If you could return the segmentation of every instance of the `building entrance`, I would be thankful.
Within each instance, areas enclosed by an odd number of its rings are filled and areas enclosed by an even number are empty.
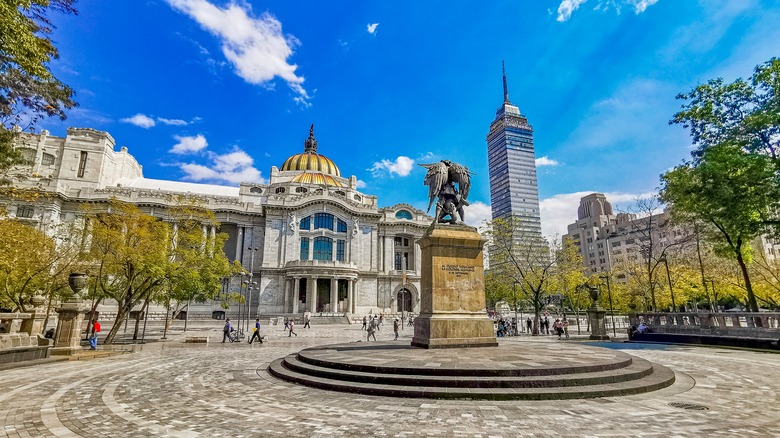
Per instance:
[[[401,289],[397,294],[397,312],[410,312],[412,309],[412,296],[411,292],[407,289]]]

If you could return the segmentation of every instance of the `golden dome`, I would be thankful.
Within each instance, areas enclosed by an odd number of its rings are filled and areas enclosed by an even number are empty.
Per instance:
[[[314,137],[314,125],[312,124],[310,128],[310,134],[304,144],[304,153],[298,154],[288,158],[281,167],[281,171],[310,171],[333,175],[340,177],[341,175],[340,171],[333,161],[324,156],[317,153],[317,141]]]
[[[343,187],[343,185],[338,181],[330,175],[319,172],[304,172],[294,177],[292,182],[308,184],[321,184],[339,187]]]
[[[341,175],[340,171],[333,161],[326,157],[315,153],[308,152],[294,155],[290,157],[285,161],[280,170],[283,171],[308,171],[321,172],[325,174],[335,175],[340,177]]]

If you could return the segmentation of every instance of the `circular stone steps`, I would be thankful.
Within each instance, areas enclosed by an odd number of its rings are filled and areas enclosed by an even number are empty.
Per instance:
[[[504,343],[496,347],[456,349],[421,349],[393,342],[375,342],[332,345],[305,349],[297,353],[273,361],[268,368],[269,374],[284,380],[317,388],[362,394],[405,397],[485,399],[526,399],[533,400],[587,398],[626,395],[649,392],[671,385],[674,381],[674,372],[667,368],[616,350],[568,343]]]

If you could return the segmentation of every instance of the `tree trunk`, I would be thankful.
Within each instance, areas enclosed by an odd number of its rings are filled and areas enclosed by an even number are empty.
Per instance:
[[[747,303],[749,308],[748,310],[752,312],[758,312],[758,305],[754,294],[752,289],[752,285],[750,279],[746,264],[739,249],[734,252],[736,253],[737,259],[745,281],[745,286],[747,293]],[[756,318],[756,327],[761,327],[762,325],[760,318]]]
[[[120,328],[121,328],[122,322],[129,311],[125,305],[120,305],[117,310],[117,314],[114,322],[103,344],[112,344],[115,337]]]

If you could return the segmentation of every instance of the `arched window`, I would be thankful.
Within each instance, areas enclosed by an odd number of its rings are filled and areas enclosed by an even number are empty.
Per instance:
[[[329,230],[333,230],[334,217],[332,214],[324,213],[315,213],[314,218],[314,229],[320,229],[324,228]]]
[[[262,193],[262,189],[258,187],[253,187],[248,191],[251,193],[261,194]]]
[[[353,198],[357,201],[361,201],[361,196],[356,194],[352,196],[354,197]]]
[[[405,210],[400,210],[396,212],[395,216],[397,219],[401,219],[412,220],[412,216],[410,212]]]
[[[337,224],[337,232],[340,233],[346,233],[347,231],[347,226],[346,222],[340,219],[338,219]]]
[[[301,219],[299,227],[302,230],[308,231],[310,228],[311,216],[308,216],[302,219]]]
[[[296,187],[295,191],[297,192],[295,193],[307,193],[308,191],[308,189],[303,187]]]
[[[276,188],[275,193],[279,194],[280,193],[285,193],[285,188],[283,187],[278,187],[280,188]]]
[[[316,237],[314,241],[313,260],[332,260],[333,240],[327,237]]]

